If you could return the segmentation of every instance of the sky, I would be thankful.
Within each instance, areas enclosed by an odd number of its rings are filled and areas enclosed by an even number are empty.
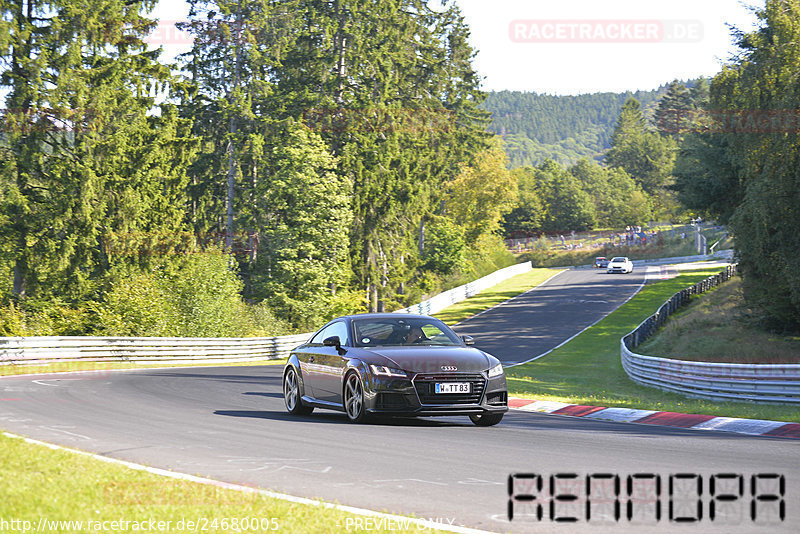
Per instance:
[[[685,80],[702,76],[714,76],[734,52],[729,25],[747,31],[752,30],[757,20],[752,7],[763,7],[763,0],[457,0],[471,31],[471,43],[478,51],[475,61],[476,70],[482,75],[484,90],[513,90],[555,94],[576,94],[611,91],[616,92],[652,89],[676,79]],[[186,40],[169,28],[172,21],[185,19],[189,7],[179,0],[161,0],[154,15],[163,21],[159,32],[168,57],[187,48]],[[433,8],[439,0],[430,0]]]

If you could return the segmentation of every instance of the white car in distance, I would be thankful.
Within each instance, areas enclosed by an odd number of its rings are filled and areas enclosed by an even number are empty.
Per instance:
[[[633,263],[631,261],[628,257],[613,257],[607,267],[607,273],[624,273],[622,274],[632,273],[634,269]]]

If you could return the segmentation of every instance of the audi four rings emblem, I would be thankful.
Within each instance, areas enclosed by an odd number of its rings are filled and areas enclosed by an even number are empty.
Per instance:
[[[441,370],[444,371],[457,371],[457,367],[455,366],[441,366]]]

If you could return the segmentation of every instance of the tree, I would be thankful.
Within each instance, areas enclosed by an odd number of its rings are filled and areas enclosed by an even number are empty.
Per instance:
[[[507,158],[498,139],[495,139],[488,148],[477,154],[473,163],[462,167],[454,179],[447,183],[448,197],[445,203],[445,213],[447,217],[456,222],[465,229],[466,239],[471,242],[477,240],[480,235],[496,233],[499,229],[502,216],[511,211],[517,200],[517,183],[515,175],[506,169]]]
[[[350,199],[353,185],[335,173],[335,161],[319,136],[302,125],[291,122],[285,132],[265,153],[269,174],[257,184],[253,197],[255,204],[252,212],[263,219],[251,221],[253,226],[259,229],[257,255],[248,267],[253,298],[267,300],[278,313],[300,329],[313,328],[331,318],[337,288],[346,284],[349,274],[349,232],[352,222]]]
[[[595,227],[597,222],[595,209],[590,196],[582,189],[580,181],[555,162],[548,160],[537,168],[537,179],[540,189],[540,194],[546,206],[546,210],[542,225],[543,230],[553,232],[585,230]]]
[[[199,235],[224,235],[225,246],[229,253],[233,252],[235,238],[258,229],[243,226],[243,219],[253,218],[252,214],[244,213],[252,203],[252,190],[265,174],[263,154],[265,147],[277,140],[269,139],[278,120],[273,95],[275,85],[274,74],[288,48],[293,45],[299,20],[295,1],[271,2],[267,0],[190,0],[189,21],[178,25],[195,36],[192,49],[182,57],[184,69],[189,73],[188,83],[181,94],[181,113],[193,119],[195,134],[202,139],[202,151],[191,167],[192,220]]]
[[[427,227],[423,252],[424,267],[438,273],[446,275],[454,273],[463,266],[465,259],[464,255],[466,247],[464,228],[445,217],[440,217]]]
[[[681,144],[674,171],[676,179],[675,185],[678,201],[684,206],[695,213],[723,224],[728,224],[737,206],[741,203],[743,191],[739,171],[730,154],[729,140],[724,136],[712,133],[690,132],[685,135]]]
[[[520,167],[511,170],[512,175],[514,175],[518,184],[518,200],[514,208],[504,216],[502,225],[504,234],[508,236],[520,235],[531,236],[540,231],[546,209],[538,188],[536,168],[530,167]]]
[[[406,283],[414,278],[419,261],[419,228],[439,210],[443,184],[457,174],[460,164],[485,147],[488,114],[477,109],[484,96],[479,89],[480,80],[471,63],[474,55],[468,41],[469,31],[455,4],[448,3],[441,12],[433,12],[424,0],[393,0],[369,4],[355,0],[340,0],[319,3],[307,2],[299,6],[299,16],[304,22],[275,75],[283,112],[320,133],[338,160],[337,172],[353,183],[351,249],[352,266],[357,286],[369,296],[369,310],[387,310],[402,303]]]
[[[685,175],[684,192],[721,190],[724,194],[711,203],[708,194],[704,203],[709,210],[730,215],[730,226],[736,238],[736,248],[744,278],[745,297],[750,304],[763,310],[772,328],[800,331],[800,257],[797,253],[797,233],[800,227],[800,134],[796,128],[796,111],[800,106],[800,90],[796,82],[800,69],[800,0],[767,0],[763,9],[757,12],[761,27],[753,32],[737,35],[741,52],[735,61],[714,78],[711,88],[710,110],[721,120],[714,124],[719,137],[703,140],[694,152],[703,165],[693,176]],[[723,157],[725,164],[714,160]]]
[[[605,158],[606,164],[612,168],[622,168],[650,196],[663,208],[668,208],[668,189],[672,182],[671,174],[675,159],[676,143],[672,138],[648,130],[638,102],[634,99],[629,99],[623,107],[612,137],[612,146]]]
[[[610,227],[620,227],[645,223],[652,218],[651,202],[648,197],[627,173],[624,169],[603,167],[584,159],[579,161],[569,169],[570,174],[579,180],[583,188],[592,198],[598,222],[601,226]]]
[[[115,260],[147,264],[141,247],[157,235],[176,235],[184,226],[185,167],[193,152],[193,141],[187,137],[187,125],[169,105],[154,106],[154,94],[170,82],[169,69],[157,62],[159,51],[148,51],[143,40],[155,23],[141,14],[153,8],[154,1],[113,2],[68,0],[41,2],[32,0],[24,2],[0,2],[3,26],[0,32],[0,53],[9,67],[0,74],[0,86],[7,87],[4,148],[0,167],[5,213],[11,214],[0,229],[0,236],[10,247],[9,260],[13,267],[13,294],[20,302],[28,298],[58,298],[74,302],[98,295],[103,274]],[[121,235],[130,239],[124,251],[111,246]]]
[[[662,134],[671,136],[676,139],[679,139],[687,121],[690,117],[689,111],[695,109],[692,96],[692,92],[676,80],[670,83],[667,89],[667,93],[662,97],[658,104],[655,114],[655,123],[657,128]]]

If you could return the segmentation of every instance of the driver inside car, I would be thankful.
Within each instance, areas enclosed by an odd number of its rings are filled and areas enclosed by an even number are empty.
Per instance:
[[[421,328],[415,326],[411,328],[404,338],[404,344],[409,344],[418,343],[423,340],[424,334]]]

